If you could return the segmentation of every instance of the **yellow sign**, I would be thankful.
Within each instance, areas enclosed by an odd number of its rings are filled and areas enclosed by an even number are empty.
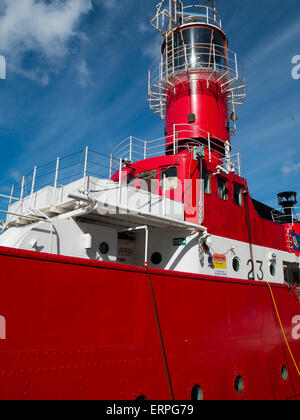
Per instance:
[[[225,255],[220,255],[217,254],[213,255],[213,265],[215,270],[221,270],[226,271],[227,269],[227,260]]]

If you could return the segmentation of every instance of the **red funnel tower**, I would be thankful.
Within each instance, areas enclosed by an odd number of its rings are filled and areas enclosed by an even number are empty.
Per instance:
[[[184,6],[181,0],[161,1],[157,8],[157,12],[151,24],[162,33],[163,38],[161,58],[152,67],[149,72],[149,103],[152,110],[166,120],[165,132],[166,138],[166,153],[178,153],[186,148],[188,144],[202,143],[210,149],[209,154],[218,158],[225,155],[230,149],[230,134],[235,133],[237,116],[236,111],[237,107],[242,104],[246,96],[246,86],[244,72],[241,68],[237,55],[228,49],[228,41],[226,35],[222,29],[222,23],[216,10],[214,2],[207,2],[203,5]]]

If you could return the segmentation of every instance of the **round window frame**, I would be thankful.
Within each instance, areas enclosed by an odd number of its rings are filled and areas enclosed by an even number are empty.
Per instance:
[[[152,252],[151,258],[151,262],[153,265],[157,265],[161,264],[161,263],[163,259],[162,255],[160,255],[162,254],[158,252],[154,252],[153,254]],[[158,258],[157,262],[154,261],[155,257],[159,257]]]
[[[289,378],[289,371],[286,365],[283,364],[281,367],[280,371],[280,375],[281,379],[284,383],[287,383]]]
[[[272,262],[273,263],[270,263],[269,267],[270,275],[273,277],[275,277],[276,273],[276,263]]]
[[[238,257],[234,257],[232,260],[232,267],[235,273],[238,273],[240,271],[241,267],[241,262],[239,258]],[[238,264],[238,267],[237,270],[234,266],[235,262],[239,263]]]
[[[203,401],[204,399],[204,390],[202,385],[198,382],[195,385],[194,384],[190,390],[190,397],[191,401]],[[194,397],[193,399],[193,394],[197,392],[200,392],[200,396],[202,397],[195,399]],[[197,388],[199,389],[196,389]]]
[[[103,255],[107,255],[109,253],[110,249],[109,244],[106,242],[101,242],[99,246],[99,252]],[[103,251],[102,247],[104,246],[106,247],[106,251]]]
[[[236,376],[234,380],[234,389],[236,393],[239,397],[243,395],[245,392],[245,381],[244,377],[240,374]],[[242,381],[242,388],[241,390],[239,389],[240,385],[241,384],[237,382],[239,381]]]

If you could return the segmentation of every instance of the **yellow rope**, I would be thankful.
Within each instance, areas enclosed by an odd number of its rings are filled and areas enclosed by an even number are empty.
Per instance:
[[[281,330],[283,335],[289,352],[296,369],[299,376],[300,376],[300,371],[296,362],[289,344],[285,333],[281,319],[279,313],[278,309],[273,292],[271,286],[268,281],[264,280],[261,281],[264,281],[268,285],[273,303],[276,313],[280,326]]]

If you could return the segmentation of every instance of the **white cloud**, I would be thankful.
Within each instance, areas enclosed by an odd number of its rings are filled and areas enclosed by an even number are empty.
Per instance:
[[[257,45],[248,58],[256,63],[266,60],[268,58],[272,59],[272,63],[273,63],[278,54],[278,50],[282,47],[284,47],[299,36],[300,32],[300,21],[298,18],[288,26],[286,30],[283,31],[282,27],[278,26],[277,30],[269,39],[265,40],[259,45]]]
[[[91,78],[91,74],[88,68],[86,61],[82,59],[78,64],[77,66],[78,80],[80,86],[85,87],[89,84],[91,84],[92,83]]]
[[[148,24],[147,24],[144,22],[140,22],[138,26],[138,30],[142,33],[152,32],[153,28]]]
[[[161,47],[163,39],[162,38],[160,34],[158,34],[154,37],[148,43],[147,42],[143,48],[143,55],[153,60],[157,59],[157,61],[160,57],[161,55]]]
[[[117,5],[117,0],[97,0],[101,5],[107,9],[115,8]]]
[[[34,71],[34,70],[29,71],[25,70],[22,62],[27,53],[34,53],[43,58],[45,64],[51,66],[64,58],[69,52],[69,42],[75,37],[81,36],[78,26],[81,17],[85,15],[92,10],[92,4],[91,0],[52,0],[50,3],[45,0],[0,0],[0,9],[2,13],[0,15],[0,53],[7,57],[10,67],[7,72],[12,71],[18,72],[32,79],[39,79],[41,83],[47,84],[48,73],[40,75],[41,70]]]
[[[285,162],[281,169],[281,170],[283,174],[287,175],[291,173],[296,172],[300,170],[300,163],[295,163],[288,161],[289,162]]]
[[[21,177],[21,173],[17,170],[12,170],[10,174],[11,178],[16,182],[20,181]]]

